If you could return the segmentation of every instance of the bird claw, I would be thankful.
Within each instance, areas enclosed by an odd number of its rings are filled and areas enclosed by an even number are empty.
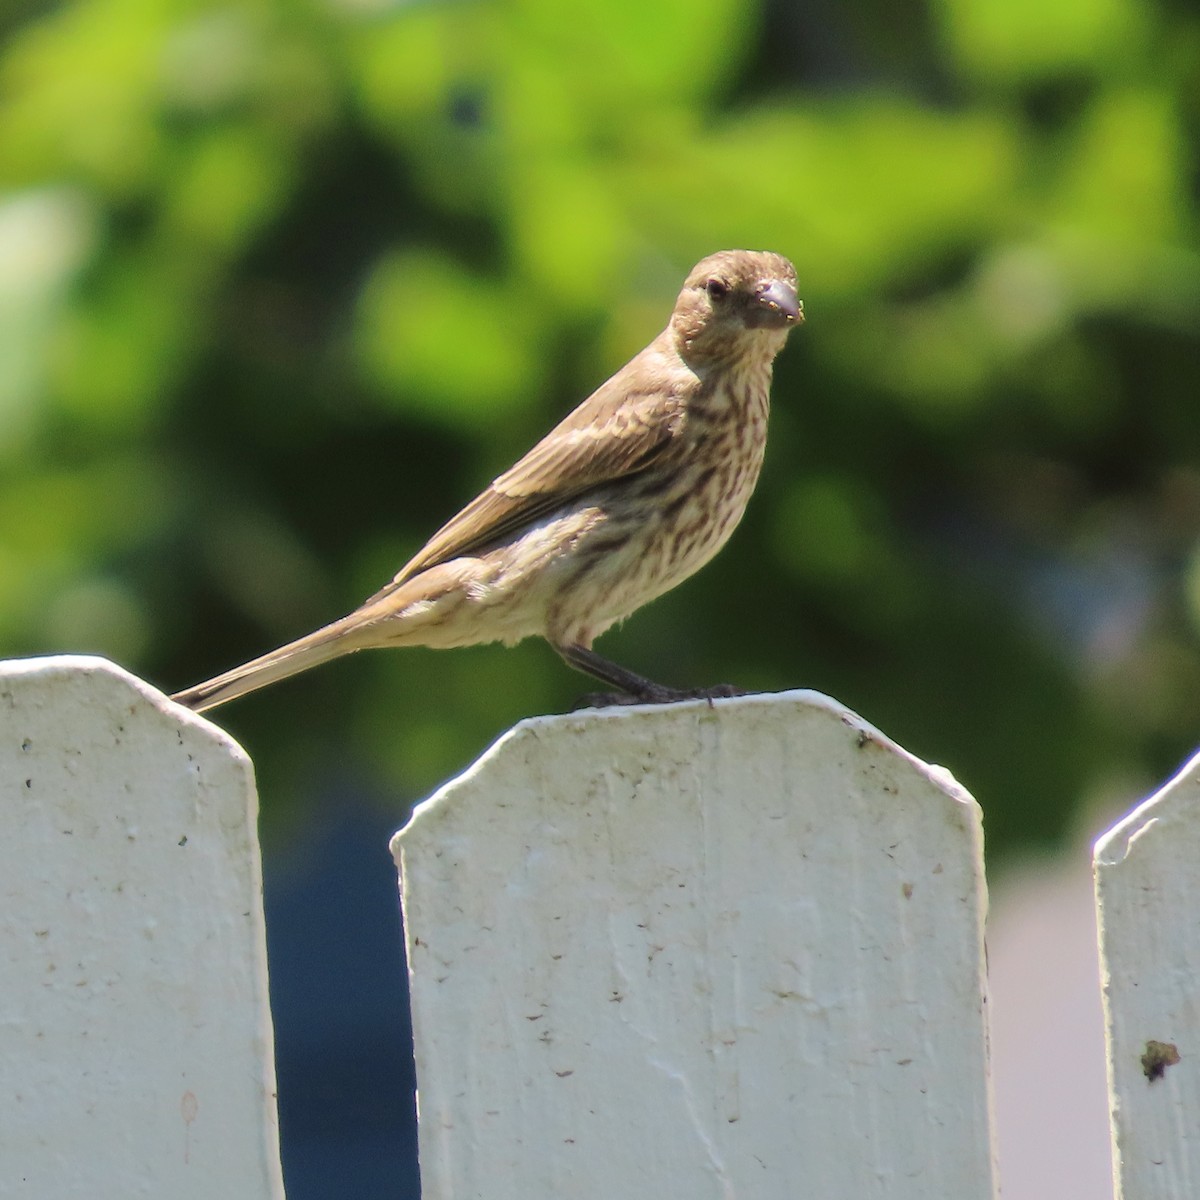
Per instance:
[[[730,684],[720,684],[705,688],[695,689],[683,694],[690,698],[701,698],[711,700],[715,698],[728,698],[745,696],[749,694],[746,689]]]

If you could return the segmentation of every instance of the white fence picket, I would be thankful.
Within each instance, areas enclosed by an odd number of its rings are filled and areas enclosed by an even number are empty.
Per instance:
[[[1200,1196],[1200,920],[1200,754],[1170,782],[1106,834],[1095,846],[1095,868],[1109,1065],[1110,1101],[1118,1200],[1175,1200]]]
[[[419,810],[393,843],[403,881],[420,1099],[420,1145],[424,1200],[469,1196],[490,1200],[654,1196],[664,1199],[751,1196],[916,1200],[990,1200],[994,1196],[982,939],[985,902],[978,808],[947,775],[912,758],[846,710],[810,692],[649,709],[617,710],[524,721]]]
[[[268,1007],[255,796],[250,762],[232,741],[120,669],[95,658],[66,657],[0,663],[0,789],[5,827],[0,852],[0,1194],[62,1200],[129,1200],[134,1197],[259,1200],[282,1197],[275,1114],[273,1048]]]
[[[977,806],[946,774],[920,763],[835,703],[807,693],[526,720],[421,809],[392,843],[403,877],[422,1113],[420,1136],[425,1200],[561,1197],[773,1195],[938,1200],[990,1200],[994,1192],[981,931],[985,903]],[[7,827],[0,849],[0,1195],[281,1199],[253,781],[249,761],[229,738],[116,667],[96,659],[69,657],[0,664],[0,785]],[[1095,847],[1118,1200],[1170,1200],[1200,1194],[1200,986],[1200,867],[1200,756]]]

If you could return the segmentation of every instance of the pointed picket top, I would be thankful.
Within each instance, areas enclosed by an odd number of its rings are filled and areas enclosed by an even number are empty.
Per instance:
[[[982,937],[985,904],[979,809],[946,773],[917,761],[846,709],[812,692],[612,710],[527,720],[502,737],[474,766],[421,806],[392,844],[401,870],[416,1041],[423,1193],[427,1200],[470,1195],[490,1198],[807,1196],[937,1200],[989,1200],[994,1195]]]
[[[1118,1200],[1169,1200],[1200,1195],[1200,999],[1200,755],[1196,756],[1162,789],[1128,815],[1095,844],[1095,868],[1110,1089],[1110,1101]]]
[[[240,1200],[281,1200],[271,1023],[268,1006],[255,793],[250,760],[228,736],[111,663],[90,657],[68,656],[0,663],[0,783],[5,831],[0,844],[0,1165],[10,1193],[70,1200],[106,1196],[160,1196],[183,1200],[235,1195]]]

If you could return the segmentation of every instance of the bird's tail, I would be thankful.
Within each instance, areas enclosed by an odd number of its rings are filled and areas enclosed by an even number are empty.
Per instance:
[[[173,695],[170,699],[197,712],[209,709],[339,656],[379,643],[370,636],[370,627],[360,612],[356,612],[295,641],[199,684]]]

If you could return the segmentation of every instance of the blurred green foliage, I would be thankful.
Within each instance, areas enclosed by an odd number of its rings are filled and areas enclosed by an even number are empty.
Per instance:
[[[15,0],[0,26],[0,653],[100,651],[173,689],[340,616],[388,578],[429,533],[661,327],[682,276],[696,259],[725,245],[775,249],[797,262],[809,321],[779,361],[768,468],[742,529],[716,563],[603,642],[606,652],[664,682],[814,687],[843,699],[917,753],[951,766],[984,803],[992,848],[1060,835],[1075,803],[1157,782],[1200,734],[1200,240],[1197,235],[1200,19],[1170,0],[953,0],[846,7],[724,0],[524,0],[406,3],[360,0]],[[362,656],[260,694],[217,715],[256,756],[268,816],[302,813],[328,779],[350,772],[408,800],[455,771],[520,715],[566,707],[587,687],[540,644]]]

